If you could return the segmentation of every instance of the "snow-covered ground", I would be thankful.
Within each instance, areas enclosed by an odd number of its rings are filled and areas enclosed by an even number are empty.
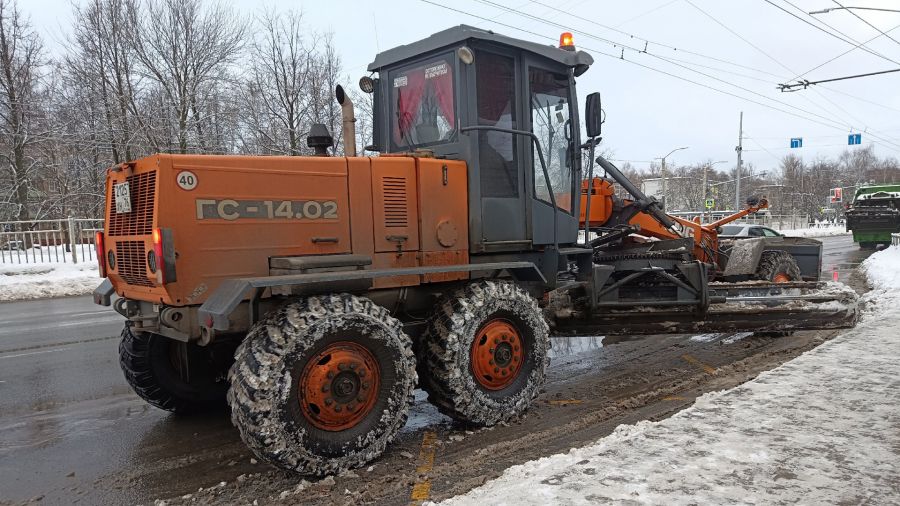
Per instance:
[[[818,227],[795,229],[785,229],[779,230],[784,236],[799,237],[822,237],[844,235],[850,234],[852,232],[847,231],[845,225],[823,225]]]
[[[900,504],[900,284],[900,248],[895,247],[873,254],[862,266],[874,288],[864,298],[867,307],[859,326],[738,388],[704,395],[692,406],[661,422],[642,421],[634,425],[623,425],[593,445],[509,468],[502,476],[446,503],[451,504],[589,504],[609,502],[635,504]]]
[[[24,264],[0,264],[0,301],[6,301],[90,294],[101,282],[96,261],[89,261],[77,264],[67,263],[51,263],[47,262]]]

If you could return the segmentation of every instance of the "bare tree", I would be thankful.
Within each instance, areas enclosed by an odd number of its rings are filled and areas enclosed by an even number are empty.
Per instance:
[[[29,202],[29,193],[34,184],[33,176],[38,162],[30,153],[31,148],[43,132],[36,131],[36,96],[38,92],[43,54],[42,40],[31,28],[27,20],[23,19],[14,1],[0,0],[0,141],[2,148],[0,155],[9,174],[11,190],[4,198],[6,203],[16,205],[16,218],[23,221],[30,219]]]
[[[340,108],[334,97],[335,86],[342,81],[341,68],[341,60],[335,49],[332,34],[327,34],[320,37],[321,41],[317,57],[314,62],[311,84],[309,91],[310,106],[308,110],[309,114],[308,123],[320,123],[325,125],[333,135],[336,149],[342,151],[342,125]]]
[[[357,142],[357,153],[362,154],[367,146],[374,144],[374,124],[375,120],[374,111],[374,93],[365,93],[357,90],[351,86],[350,93],[355,109],[355,116],[357,121],[355,125]]]
[[[129,28],[129,13],[136,8],[132,0],[91,0],[85,7],[75,7],[75,22],[72,39],[73,50],[64,58],[70,79],[69,87],[85,87],[85,93],[99,104],[103,129],[89,133],[94,141],[108,146],[114,164],[132,159],[137,151],[136,130],[143,123],[135,103],[136,74],[134,69],[132,40],[139,35]]]
[[[301,137],[307,125],[310,86],[315,57],[315,42],[305,40],[301,14],[292,11],[280,14],[268,9],[259,17],[257,30],[262,34],[252,45],[251,55],[252,63],[252,77],[248,85],[249,107],[258,113],[251,116],[252,128],[267,151],[297,156],[301,154]]]
[[[246,24],[228,8],[218,3],[205,8],[201,0],[148,0],[141,10],[137,5],[130,5],[130,21],[133,27],[135,56],[140,63],[139,71],[152,81],[157,90],[154,102],[159,106],[155,127],[162,127],[170,139],[170,147],[184,154],[191,148],[205,150],[204,128],[208,127],[206,120],[205,100],[215,96],[218,83],[234,81],[229,74],[230,66],[236,61],[244,45]]]

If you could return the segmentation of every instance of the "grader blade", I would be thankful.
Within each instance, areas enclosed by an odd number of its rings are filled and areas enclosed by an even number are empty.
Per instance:
[[[713,283],[709,284],[712,303],[705,313],[682,307],[671,308],[648,305],[636,306],[626,309],[610,309],[566,319],[558,319],[553,329],[555,335],[563,336],[577,334],[600,334],[611,335],[704,333],[715,332],[772,332],[852,328],[859,316],[858,296],[852,289],[840,283],[829,282],[825,283],[801,282],[791,283],[746,282],[742,283]]]

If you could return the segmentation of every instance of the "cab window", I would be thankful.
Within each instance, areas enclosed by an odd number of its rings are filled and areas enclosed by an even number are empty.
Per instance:
[[[509,129],[519,129],[516,110],[517,100],[515,81],[515,62],[511,57],[484,51],[475,61],[477,80],[477,105],[478,125]],[[519,198],[519,168],[516,136],[512,133],[488,130],[478,131],[479,152],[478,154],[482,197]]]
[[[532,130],[537,137],[543,153],[552,189],[558,207],[567,212],[572,212],[573,163],[572,130],[568,75],[552,72],[537,68],[529,68],[529,81]],[[535,197],[551,204],[550,192],[545,179],[536,147],[533,147],[534,187]]]
[[[391,108],[391,138],[392,150],[399,151],[410,150],[450,141],[456,138],[456,109],[454,97],[454,60],[450,53],[410,65],[390,72],[389,77]]]
[[[769,237],[779,237],[782,235],[777,232],[771,229],[767,228],[762,229],[764,236]]]

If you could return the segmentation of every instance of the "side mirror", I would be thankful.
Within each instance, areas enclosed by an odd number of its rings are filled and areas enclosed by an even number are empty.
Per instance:
[[[585,112],[585,127],[588,138],[594,138],[601,135],[601,129],[603,121],[603,113],[601,105],[601,98],[600,93],[596,92],[588,95],[586,99]]]

